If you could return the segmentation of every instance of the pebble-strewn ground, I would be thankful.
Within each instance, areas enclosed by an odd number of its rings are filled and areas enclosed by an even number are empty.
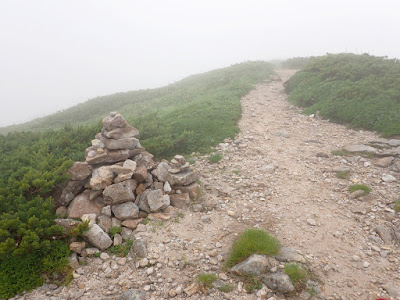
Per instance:
[[[144,299],[284,299],[264,288],[258,295],[244,293],[240,279],[232,275],[223,268],[224,260],[236,236],[248,227],[259,227],[270,231],[285,245],[300,251],[307,259],[312,270],[324,284],[317,299],[374,299],[380,296],[392,299],[400,299],[400,253],[395,233],[400,224],[399,215],[393,209],[395,200],[400,197],[400,176],[399,159],[395,152],[389,166],[378,167],[380,156],[334,156],[330,152],[351,144],[367,144],[371,141],[382,140],[375,133],[348,129],[343,126],[300,114],[300,110],[289,104],[283,91],[283,82],[292,75],[294,71],[282,70],[278,73],[282,80],[267,82],[259,86],[242,99],[243,117],[239,124],[241,132],[234,141],[227,141],[219,146],[224,158],[217,164],[210,164],[206,158],[200,158],[193,166],[201,172],[204,189],[202,197],[204,201],[201,206],[195,205],[173,220],[162,222],[151,222],[135,233],[147,241],[148,257],[139,261],[129,256],[125,258],[111,257],[92,258],[74,273],[74,281],[67,287],[46,285],[17,299],[143,299],[138,296],[142,291]],[[184,291],[201,272],[212,272],[218,275],[220,284],[228,284],[234,287],[233,291],[224,293],[212,288],[207,294],[199,292],[189,297]],[[369,195],[357,198],[348,192],[348,186],[354,183],[368,184],[373,189]],[[339,179],[333,170],[349,171],[349,178]],[[125,291],[131,291],[131,296],[120,296]],[[307,299],[309,294],[303,293],[299,299]]]

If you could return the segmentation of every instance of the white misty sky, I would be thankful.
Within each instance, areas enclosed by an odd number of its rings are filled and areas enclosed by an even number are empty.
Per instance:
[[[0,0],[0,97],[1,111],[0,126],[8,125],[25,121],[61,110],[94,97],[124,91],[162,86],[176,81],[190,75],[248,60],[264,60],[342,52],[369,53],[374,55],[400,58],[400,40],[396,33],[400,27],[400,1],[338,0],[334,1],[288,0],[211,0],[127,1],[79,0]]]

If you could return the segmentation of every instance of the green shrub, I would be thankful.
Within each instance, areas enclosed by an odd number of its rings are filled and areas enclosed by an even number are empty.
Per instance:
[[[280,63],[282,68],[291,69],[301,69],[303,68],[309,63],[310,59],[309,57],[292,57],[294,58],[290,58]]]
[[[305,114],[311,114],[319,111],[321,116],[334,122],[346,124],[352,127],[361,128],[378,131],[385,136],[400,135],[400,61],[396,59],[388,59],[384,57],[376,57],[366,54],[361,55],[349,54],[328,54],[320,57],[312,57],[307,65],[293,76],[285,85],[285,89],[289,94],[289,101],[305,109]]]
[[[56,280],[57,283],[62,283],[69,279],[71,271],[68,267],[68,257],[70,252],[67,244],[59,241],[54,241],[46,251],[29,253],[22,256],[16,256],[12,254],[0,257],[0,299],[11,297],[18,293],[28,290],[30,290],[44,283],[43,273],[45,273],[47,277]],[[60,274],[63,276],[60,278]]]
[[[202,273],[197,276],[197,282],[201,285],[208,288],[212,288],[212,285],[215,280],[217,280],[218,277],[215,274],[211,273]]]
[[[232,267],[236,264],[244,260],[253,254],[274,255],[278,253],[279,249],[279,241],[263,230],[259,229],[248,229],[239,236],[239,237],[234,243],[231,251],[228,257],[226,264],[227,267]]]
[[[222,158],[222,154],[220,153],[216,153],[212,155],[209,158],[209,162],[214,163],[218,163]]]
[[[88,231],[90,226],[89,227],[90,222],[91,221],[87,220],[81,223],[80,223],[69,231],[69,236],[76,237],[80,238],[81,240],[83,238],[83,234]]]
[[[364,195],[369,194],[371,192],[371,188],[369,186],[362,184],[355,184],[350,186],[349,187],[349,192],[352,193],[358,190],[360,190],[364,191]]]

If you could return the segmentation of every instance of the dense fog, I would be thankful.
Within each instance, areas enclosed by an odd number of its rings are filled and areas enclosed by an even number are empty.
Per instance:
[[[162,86],[190,75],[248,60],[260,60],[283,59],[295,56],[310,56],[341,52],[368,53],[379,56],[400,57],[400,41],[393,33],[400,25],[398,2],[392,1],[335,1],[328,4],[324,1],[168,1],[53,1],[47,0],[27,1],[0,1],[0,55],[1,59],[0,78],[0,100],[2,111],[0,127],[25,121],[63,109],[97,96],[124,91]]]

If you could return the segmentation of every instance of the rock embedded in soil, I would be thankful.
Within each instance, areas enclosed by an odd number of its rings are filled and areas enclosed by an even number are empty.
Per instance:
[[[343,149],[346,151],[353,153],[369,153],[373,154],[377,152],[378,151],[374,148],[373,147],[360,144],[355,144],[353,145],[345,146]]]
[[[276,260],[284,262],[293,262],[306,263],[306,259],[301,255],[298,253],[293,249],[289,247],[281,247],[279,250],[278,254],[275,256],[274,256]]]
[[[288,275],[284,273],[278,272],[276,273],[270,273],[263,276],[262,277],[262,282],[270,289],[279,292],[284,293],[288,293],[294,291],[294,287]]]
[[[275,259],[267,257],[263,255],[260,255],[254,254],[242,262],[238,264],[231,268],[231,272],[232,272],[238,275],[249,275],[258,276],[266,272],[272,267],[276,266],[277,264],[275,260]]]

